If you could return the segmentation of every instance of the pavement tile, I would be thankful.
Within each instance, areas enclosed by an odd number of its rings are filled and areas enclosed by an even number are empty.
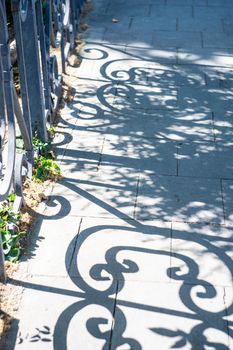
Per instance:
[[[24,260],[29,274],[47,276],[67,276],[66,264],[66,257],[71,258],[74,242],[70,247],[70,243],[77,235],[79,230],[80,218],[75,218],[71,221],[69,217],[68,218],[70,203],[64,198],[58,196],[50,206],[57,204],[60,208],[62,210],[54,215],[39,216],[33,228],[33,236],[31,239],[31,249],[24,256]]]
[[[222,33],[223,31],[223,26],[222,22],[220,18],[216,18],[216,21],[211,18],[210,18],[205,21],[202,20],[197,18],[193,18],[191,19],[187,17],[179,17],[177,25],[178,29],[178,31],[185,32],[209,32],[213,32]]]
[[[72,106],[75,110],[79,110],[86,107],[89,108],[100,108],[106,110],[111,110],[111,106],[114,100],[116,92],[117,86],[114,82],[110,82],[106,81],[100,82],[88,80],[81,80],[81,78],[75,86],[76,89],[76,93],[72,102]]]
[[[228,49],[229,48],[233,48],[233,41],[232,37],[226,34],[221,33],[217,32],[213,32],[209,33],[208,32],[204,32],[203,35],[203,42],[204,48],[224,48]]]
[[[222,112],[218,111],[220,112],[215,112],[213,113],[214,117],[214,131],[216,139],[216,141],[222,143],[222,142],[231,144],[233,139],[233,127],[232,112]]]
[[[143,138],[123,137],[106,137],[103,149],[100,166],[105,167],[112,166],[118,168],[129,168],[135,171],[136,170],[146,171],[159,174],[176,175],[177,167],[177,159],[176,161],[177,149],[175,143],[163,140],[155,140],[152,138]]]
[[[132,7],[132,3],[123,3],[123,6],[119,6],[118,2],[114,3],[113,1],[108,8],[106,12],[106,14],[113,16],[117,13],[119,19],[121,19],[123,17],[134,17],[139,16],[139,17],[143,16],[144,17],[149,16],[149,11],[150,7],[149,6],[149,1],[148,3],[144,2],[144,4],[140,3],[135,6]]]
[[[214,6],[208,6],[209,7],[203,6],[194,6],[193,12],[194,16],[194,18],[197,18],[202,21],[208,19],[206,18],[211,18],[214,20],[218,19],[219,18],[223,19],[228,18],[226,19],[231,18],[233,12],[232,3],[231,6],[224,6],[224,0],[221,4]],[[211,4],[209,5],[211,5],[212,1],[212,0],[207,2]]]
[[[188,5],[189,6],[184,6],[187,4],[180,6],[171,6],[173,5],[165,6],[153,4],[152,6],[150,14],[152,18],[161,17],[165,18],[169,20],[171,16],[171,18],[176,18],[180,16],[185,17],[183,16],[191,18],[192,16],[192,7]]]
[[[233,111],[232,107],[233,95],[233,91],[229,89],[217,88],[212,88],[200,87],[199,89],[195,89],[195,87],[180,87],[178,97],[179,95],[178,104],[179,108],[188,111],[210,112],[212,111],[229,113]]]
[[[199,222],[218,223],[224,223],[221,188],[220,184],[220,180],[210,179],[182,177],[147,175],[141,175],[136,207],[136,218],[139,220],[153,219],[161,219],[169,221]]]
[[[193,140],[214,141],[213,124],[211,113],[186,113],[181,111],[148,110],[134,110],[134,113],[128,111],[118,112],[116,108],[113,113],[104,112],[97,114],[91,109],[88,113],[87,109],[79,112],[79,118],[77,123],[77,127],[88,132],[93,133],[97,131],[106,135],[117,135],[148,138],[165,139],[175,141]]]
[[[57,183],[52,192],[51,197],[57,196],[66,198],[70,204],[70,210],[69,215],[83,217],[108,217],[112,218],[116,217],[125,218],[133,218],[137,186],[137,172],[132,173],[132,169],[117,169],[114,167],[98,171],[88,170],[84,172],[80,169],[75,169],[74,165],[74,169],[65,177]],[[50,210],[51,215],[54,215],[59,209],[55,207]]]
[[[207,6],[207,4],[208,0],[167,0],[167,6],[185,6],[190,5],[203,6]]]
[[[86,349],[102,349],[104,345],[109,343],[110,339],[110,333],[113,315],[115,292],[111,292],[111,298],[105,297],[105,292],[100,290],[104,287],[104,282],[100,281],[95,281],[95,288],[89,288],[89,280],[74,279],[54,277],[47,278],[43,277],[37,278],[34,277],[30,279],[20,281],[25,287],[22,299],[20,311],[21,318],[20,318],[17,341],[17,345],[12,344],[13,338],[8,338],[9,349],[11,345],[15,349],[31,350],[32,348],[36,350],[68,349]],[[96,328],[100,324],[104,324],[99,334],[96,334]],[[113,281],[113,290],[116,290],[116,285]],[[32,308],[36,316],[32,318]],[[15,331],[13,327],[11,334]]]
[[[145,35],[143,31],[136,32],[128,29],[122,30],[115,30],[115,28],[106,31],[103,37],[103,43],[106,44],[114,42],[118,45],[125,45],[135,47],[150,48],[154,47],[152,45],[152,32],[148,33],[145,37]]]
[[[171,224],[158,221],[148,222],[146,224],[133,221],[114,220],[104,219],[86,219],[82,221],[81,228],[69,273],[72,276],[90,277],[94,279],[102,279],[108,281],[114,279],[125,281],[131,280],[142,281],[169,281],[169,276],[168,272],[170,259],[170,252]],[[159,269],[155,268],[159,265]]]
[[[233,180],[229,180],[225,179],[223,180],[222,181],[223,200],[224,209],[225,223],[226,224],[232,226],[233,224],[233,206],[232,202],[233,188]]]
[[[114,100],[114,107],[117,106],[118,110],[129,109],[133,110],[136,109],[149,109],[166,110],[173,109],[177,107],[177,89],[172,87],[165,88],[157,87],[144,86],[144,85],[118,83],[117,89],[116,96]]]
[[[169,48],[175,48],[173,49],[184,48],[188,49],[199,48],[199,50],[202,46],[201,34],[198,32],[189,32],[187,31],[183,32],[173,31],[169,32],[161,31],[154,31],[153,38],[153,43],[154,47]]]
[[[189,48],[188,50],[182,49],[178,49],[177,58],[178,65],[179,64],[184,64],[201,65],[225,67],[228,67],[233,68],[232,54],[231,50],[221,49],[214,49],[216,48],[208,49],[206,48],[198,50]]]
[[[225,145],[224,144],[204,143],[187,144],[183,143],[185,144],[180,144],[178,151],[178,175],[183,176],[205,177],[210,178],[228,178],[233,179],[233,144]]]
[[[132,21],[131,30],[132,31],[137,31],[139,27],[142,34],[143,32],[144,36],[147,36],[149,32],[150,33],[155,30],[162,31],[174,31],[176,30],[177,20],[174,16],[174,18],[170,17],[165,21],[164,22],[164,18],[156,18],[156,20],[153,19],[155,18],[147,17],[142,18],[140,17],[134,17]]]
[[[233,232],[231,228],[217,226],[199,225],[195,225],[184,223],[172,223],[172,239],[171,282],[182,280],[186,283],[197,284],[207,284],[215,286],[232,286],[232,259],[233,255],[230,247],[233,242]],[[225,301],[228,305],[231,304],[232,296],[228,295]]]
[[[131,55],[133,57],[143,59],[146,57],[151,60],[158,62],[175,64],[176,62],[176,51],[166,48],[159,48],[161,49],[155,48],[144,48],[136,47],[126,46],[126,53]]]
[[[208,342],[214,344],[219,342],[228,349],[228,337],[226,324],[217,313],[221,310],[225,315],[225,310],[223,298],[223,287],[215,288],[217,296],[214,303],[212,296],[203,298],[197,294],[202,288],[198,287],[188,286],[181,283],[174,284],[158,283],[145,283],[133,281],[123,281],[118,287],[120,290],[117,295],[115,318],[112,341],[112,348],[117,348],[127,349],[130,347],[136,349],[151,349],[155,344],[159,344],[160,350],[166,350],[181,347],[187,350],[191,348],[201,349],[204,344]],[[203,338],[202,334],[202,330],[205,335]]]
[[[177,86],[196,86],[194,87],[206,85],[205,70],[201,67],[174,65],[175,66],[158,65],[158,67],[151,67],[147,74],[148,78],[148,83],[152,86],[162,86],[160,87],[170,86],[170,87],[174,86],[174,88]]]

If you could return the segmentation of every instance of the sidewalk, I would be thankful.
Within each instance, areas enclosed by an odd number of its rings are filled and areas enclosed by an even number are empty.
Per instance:
[[[62,112],[57,141],[57,151],[64,178],[54,186],[44,213],[37,218],[30,251],[21,264],[19,283],[23,289],[21,305],[18,316],[19,322],[14,322],[4,350],[155,350],[181,349],[190,350],[233,350],[233,290],[232,286],[233,228],[233,1],[227,0],[93,0],[93,10],[86,19],[90,27],[84,34],[85,43],[80,52],[82,62],[79,68],[69,67],[69,80],[75,93],[72,100]]]

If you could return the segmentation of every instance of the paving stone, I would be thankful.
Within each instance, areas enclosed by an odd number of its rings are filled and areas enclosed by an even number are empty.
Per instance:
[[[206,32],[204,32],[203,35],[203,42],[204,48],[224,48],[228,49],[229,48],[233,48],[233,40],[231,36],[229,36],[226,34],[215,32],[210,33]]]
[[[181,280],[187,283],[196,284],[198,285],[207,284],[215,286],[232,286],[232,251],[229,249],[233,242],[233,233],[232,229],[219,226],[214,227],[205,225],[192,225],[181,223],[173,223],[172,228],[172,258],[171,281],[175,282]],[[225,300],[228,305],[232,300],[232,295]]]
[[[136,196],[137,180],[138,176],[135,170],[133,174],[131,169],[116,169],[116,167],[110,167],[101,171],[94,171],[92,170],[83,172],[82,169],[76,168],[74,164],[74,169],[65,177],[56,184],[51,195],[53,197],[61,196],[67,199],[70,204],[70,210],[69,215],[83,217],[108,217],[133,218],[134,210]],[[54,215],[57,211],[57,207],[48,212]]]
[[[123,62],[125,65],[131,57],[125,53],[126,47],[118,45],[109,45],[104,46],[98,43],[89,43],[80,50],[79,54],[82,61],[81,65],[77,69],[77,73],[79,77],[86,80],[87,79],[94,82],[95,81],[111,82],[111,79],[113,79],[111,72],[115,70],[115,66],[116,66],[118,62]]]
[[[112,341],[112,348],[127,349],[130,347],[136,349],[151,349],[155,344],[159,344],[160,350],[166,350],[180,346],[184,349],[197,348],[201,348],[205,343],[209,343],[213,344],[220,343],[227,348],[229,339],[228,338],[227,324],[218,314],[219,309],[225,315],[225,307],[223,298],[224,292],[223,287],[215,288],[217,296],[214,301],[212,297],[207,296],[203,299],[200,292],[200,296],[193,291],[203,290],[199,287],[193,287],[179,283],[175,284],[155,283],[142,283],[131,281],[126,281],[119,285],[120,290],[117,295],[115,318]]]
[[[101,281],[95,281],[95,288],[89,288],[89,280],[74,279],[51,277],[49,278],[34,278],[22,281],[21,282],[26,288],[22,299],[20,311],[21,318],[19,324],[17,344],[12,344],[13,339],[9,337],[7,348],[22,349],[26,350],[31,349],[41,349],[45,350],[60,349],[74,349],[78,347],[81,349],[102,349],[104,345],[109,343],[110,339],[110,333],[113,316],[115,292],[112,292],[112,298],[104,297],[106,294],[100,290],[107,285]],[[98,335],[96,332],[96,328],[99,324],[101,329]],[[32,306],[35,316],[36,317],[32,317]],[[112,289],[116,289],[116,283]],[[15,331],[13,327],[11,334]]]
[[[174,88],[177,86],[202,86],[206,84],[204,68],[200,67],[196,67],[192,66],[193,67],[181,66],[177,65],[173,66],[169,65],[170,66],[164,65],[157,66],[159,67],[153,66],[147,72],[148,79],[147,84],[150,84],[152,86],[158,86],[165,87],[170,86],[170,87],[174,86]]]
[[[219,88],[221,89],[214,88],[212,89],[208,89],[206,97],[210,106],[211,110],[216,112],[228,114],[233,112],[232,102],[233,100],[233,90],[231,89],[227,89]]]
[[[140,220],[149,218],[160,219],[171,221],[198,222],[224,223],[221,188],[219,180],[197,178],[166,176],[149,176],[145,175],[140,177],[139,190],[136,208],[136,218]]]
[[[232,202],[233,188],[233,181],[231,180],[223,179],[225,180],[222,180],[223,200],[224,207],[225,223],[228,225],[232,226],[233,224],[233,206]]]
[[[103,43],[107,44],[110,43],[114,42],[118,45],[125,45],[134,47],[149,48],[153,48],[152,41],[152,33],[149,33],[146,37],[143,32],[139,32],[135,33],[133,30],[132,32],[127,29],[124,31],[112,30],[110,29],[105,32],[105,34],[103,38]]]
[[[182,6],[191,5],[202,6],[206,6],[208,1],[209,0],[167,0],[167,6]]]
[[[200,48],[202,47],[201,34],[197,32],[189,32],[187,31],[183,32],[173,31],[169,32],[161,31],[154,31],[153,38],[153,43],[154,47],[171,48],[188,48],[186,49]]]
[[[155,5],[157,4],[153,5],[152,6],[150,14],[152,18],[161,17],[168,19],[168,22],[170,18],[176,18],[180,16],[185,17],[187,17],[191,18],[192,16],[192,7],[190,6],[183,6],[185,5],[179,6],[171,6],[173,5],[165,6]]]
[[[195,49],[191,50],[191,48],[188,50],[182,49],[178,49],[177,58],[177,62],[180,64],[189,64],[213,66],[226,67],[233,67],[232,54],[232,52],[228,49],[229,50],[223,49],[221,50],[213,48],[211,49],[207,49],[207,48],[199,50]]]
[[[136,57],[142,59],[146,57],[151,60],[158,62],[166,63],[170,63],[172,64],[176,63],[176,51],[166,48],[161,49],[153,48],[146,48],[134,47],[126,46],[126,53],[130,54],[132,57]]]
[[[176,30],[177,20],[178,19],[170,17],[165,21],[164,22],[164,18],[157,18],[155,21],[154,18],[148,17],[140,18],[142,17],[134,17],[132,21],[131,27],[131,31],[138,31],[139,27],[140,28],[140,32],[144,34],[144,36],[146,36],[155,30],[162,31],[174,31]]]
[[[70,204],[65,197],[58,197],[55,199],[62,212],[49,216],[39,216],[33,229],[33,235],[31,252],[29,252],[25,255],[24,259],[27,265],[28,273],[34,275],[67,276],[67,273],[65,263],[66,253],[70,260],[69,254],[72,254],[73,245],[69,246],[71,241],[77,236],[80,223],[80,218],[73,219],[72,222],[68,217]],[[51,246],[54,249],[51,251]],[[64,209],[61,209],[62,205]]]
[[[210,90],[205,87],[196,88],[191,86],[183,86],[179,88],[178,99],[178,104],[179,110],[184,111],[186,112],[184,113],[203,113],[207,114],[211,112],[212,110],[212,104],[210,103],[210,99],[212,99],[210,95]],[[213,98],[213,103],[216,105],[220,101],[215,101]],[[212,92],[215,89],[211,89]]]
[[[71,276],[91,277],[94,281],[97,279],[106,279],[106,281],[114,279],[125,281],[131,280],[142,281],[169,281],[169,276],[168,272],[170,257],[170,248],[171,224],[157,221],[141,223],[132,220],[127,222],[120,220],[97,219],[93,220],[85,219],[82,222],[81,229],[73,257],[73,261],[69,272]]]
[[[178,26],[178,31],[185,32],[213,32],[222,33],[223,31],[223,26],[222,22],[220,18],[216,18],[216,21],[211,18],[210,18],[205,21],[201,20],[202,19],[194,18],[190,19],[189,17],[181,17],[178,19],[177,28]]]
[[[220,7],[218,6],[225,7],[232,6],[232,1],[230,0],[210,0],[212,1],[208,1],[208,5],[209,7],[214,6]]]
[[[81,108],[88,107],[94,107],[103,109],[108,110],[110,109],[115,97],[117,85],[111,82],[104,81],[100,83],[96,81],[80,80],[78,84],[75,87],[77,92],[72,103],[72,107],[76,110],[80,110]]]
[[[177,149],[175,143],[163,140],[155,140],[151,138],[144,138],[122,137],[113,137],[113,136],[106,139],[103,149],[100,166],[105,167],[112,166],[118,168],[129,168],[133,171],[137,170],[146,171],[158,174],[176,175],[177,169]]]
[[[63,148],[63,154],[62,151],[62,147],[59,148],[63,156],[61,159],[60,164],[62,175],[64,176],[67,172],[79,169],[91,169],[96,170],[100,162],[102,149],[104,140],[104,136],[100,134],[96,133],[90,133],[81,131],[78,129],[74,129],[72,136],[72,141],[70,142],[68,147]]]
[[[179,92],[179,98],[178,105],[180,109],[184,109],[189,112],[193,111],[208,112],[212,111],[226,113],[232,113],[233,109],[232,107],[233,97],[233,91],[229,89],[217,88],[205,88],[205,87],[197,89],[193,87],[180,87]]]
[[[117,106],[118,110],[129,109],[133,110],[136,109],[149,109],[168,110],[177,107],[177,89],[171,87],[165,88],[145,86],[144,85],[130,84],[118,83],[117,89],[116,96],[114,100],[114,106]]]
[[[215,178],[228,178],[233,179],[233,144],[229,145],[219,144],[218,145],[211,143],[202,143],[196,144],[180,144],[178,151],[178,174],[182,176],[200,177]]]
[[[227,35],[231,35],[233,28],[233,21],[230,19],[224,19],[222,20],[223,24],[223,27],[224,31]]]
[[[96,115],[96,117],[91,109],[90,112],[84,111],[80,111],[77,127],[82,130],[86,130],[93,134],[93,130],[109,135],[121,135],[125,136],[129,135],[133,137],[137,136],[145,138],[146,137],[160,139],[164,139],[176,141],[195,140],[214,141],[213,125],[211,113],[187,113],[180,111],[145,110],[135,110],[134,112],[128,111],[119,112],[115,109],[113,114],[105,112],[101,115]]]
[[[208,18],[213,18],[211,19],[215,20],[219,18],[225,19],[223,18],[229,18],[232,16],[233,10],[232,6],[224,6],[224,4],[222,3],[218,5],[220,6],[207,6],[209,7],[203,6],[194,6],[193,12],[194,14],[194,18],[197,18],[204,21],[205,20]],[[208,3],[209,1],[211,5],[211,3],[209,0]]]
[[[144,4],[141,3],[136,6],[132,6],[132,4],[124,2],[122,6],[121,5],[120,7],[118,2],[116,3],[112,2],[114,3],[111,3],[106,12],[108,14],[112,16],[115,16],[117,12],[117,14],[119,19],[121,20],[121,18],[125,16],[128,17],[134,17],[139,16],[139,17],[143,16],[144,17],[149,16],[149,9],[150,11],[149,3],[149,1],[147,5],[144,1]]]
[[[230,142],[230,145],[233,139],[233,127],[232,112],[228,111],[230,112],[215,112],[213,113],[214,117],[214,131],[217,143],[218,142]]]

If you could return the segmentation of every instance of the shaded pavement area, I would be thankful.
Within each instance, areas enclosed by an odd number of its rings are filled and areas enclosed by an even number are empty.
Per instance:
[[[156,349],[233,350],[232,262],[233,252],[233,13],[233,1],[227,0],[93,0],[93,9],[86,19],[89,27],[82,37],[85,42],[80,51],[81,66],[69,68],[69,80],[74,92],[73,98],[62,111],[56,142],[58,156],[64,177],[54,186],[43,215],[39,215],[32,237],[31,250],[21,264],[22,273],[18,282],[23,288],[21,307],[6,344],[6,349],[61,350],[149,350]]]

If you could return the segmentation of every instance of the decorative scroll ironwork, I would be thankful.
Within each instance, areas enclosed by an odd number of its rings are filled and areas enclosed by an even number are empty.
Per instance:
[[[17,51],[17,64],[20,82],[20,102],[15,90],[11,63],[5,0],[0,0],[0,182],[0,201],[4,201],[13,188],[17,197],[14,210],[18,210],[23,203],[22,184],[23,178],[32,174],[33,156],[32,137],[36,136],[47,142],[49,124],[53,121],[61,93],[62,73],[65,73],[67,56],[72,48],[73,50],[78,27],[78,22],[83,2],[82,0],[11,0],[13,22]],[[0,281],[5,279],[3,255],[0,242]],[[18,152],[16,148],[16,132],[18,128],[23,142],[23,149]],[[62,61],[62,69],[58,69],[58,60]],[[52,47],[56,52],[52,54]]]

